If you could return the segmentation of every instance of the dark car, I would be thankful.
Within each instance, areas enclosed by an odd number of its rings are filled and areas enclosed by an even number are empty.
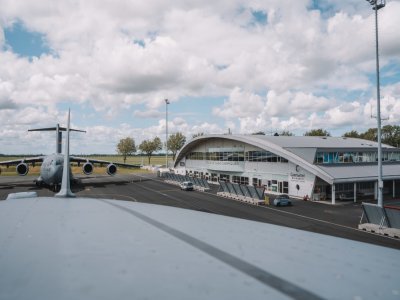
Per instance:
[[[288,195],[284,194],[283,194],[276,197],[273,202],[275,206],[291,206],[292,204],[292,203]]]

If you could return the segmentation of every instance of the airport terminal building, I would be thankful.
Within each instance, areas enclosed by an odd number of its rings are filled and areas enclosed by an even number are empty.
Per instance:
[[[336,137],[294,136],[234,135],[206,135],[195,138],[186,143],[178,154],[174,163],[175,173],[195,177],[204,178],[211,182],[225,181],[247,185],[264,186],[267,193],[276,194],[284,193],[292,197],[302,198],[307,197],[311,200],[318,201],[329,201],[333,204],[339,200],[376,199],[378,191],[377,143],[361,139]],[[400,149],[382,144],[384,197],[400,197]]]

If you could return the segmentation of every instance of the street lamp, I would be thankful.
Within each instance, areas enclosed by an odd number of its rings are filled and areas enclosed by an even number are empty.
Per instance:
[[[168,168],[168,104],[170,104],[169,100],[167,99],[165,99],[166,107],[166,152],[165,156],[166,162],[166,168]]]
[[[386,5],[386,0],[366,0],[373,6],[372,8],[375,12],[375,27],[376,49],[376,71],[377,93],[377,124],[378,146],[378,206],[383,207],[383,190],[382,169],[382,157],[381,134],[381,124],[380,101],[380,83],[379,70],[378,33],[378,10],[382,8]]]

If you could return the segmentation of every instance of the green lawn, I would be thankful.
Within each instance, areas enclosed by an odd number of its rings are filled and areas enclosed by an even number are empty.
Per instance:
[[[102,156],[88,156],[78,155],[76,156],[91,158],[89,159],[105,160],[107,161],[123,163],[123,157],[118,155]],[[148,165],[148,160],[147,156],[129,156],[126,160],[126,164],[141,164]],[[9,176],[16,175],[15,166],[10,166],[7,169],[5,166],[1,166],[1,172],[0,176]],[[150,161],[150,165],[165,165],[165,156],[152,156]],[[124,174],[135,172],[148,172],[148,171],[140,169],[123,168],[119,167],[117,173]],[[39,175],[40,171],[40,164],[36,164],[36,167],[29,166],[29,175]],[[11,160],[22,159],[25,157],[19,156],[0,156],[0,161],[6,161]],[[93,174],[106,174],[105,167],[95,167]],[[82,167],[73,166],[71,171],[75,174],[82,174]],[[169,156],[169,162],[171,163],[173,157]]]
[[[128,156],[126,160],[126,163],[131,164],[138,164],[149,165],[147,156]],[[94,159],[105,160],[115,162],[123,163],[123,157],[118,155],[114,155],[110,156],[83,156],[81,157],[86,157]],[[165,165],[165,156],[152,156],[150,161],[150,165]],[[172,156],[168,156],[168,161],[171,162],[172,160]]]

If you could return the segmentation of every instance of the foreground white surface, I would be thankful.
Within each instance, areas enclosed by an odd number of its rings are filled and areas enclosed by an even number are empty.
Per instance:
[[[399,299],[400,289],[398,273],[400,269],[400,251],[382,247],[278,226],[170,207],[121,201],[84,198],[67,199],[59,198],[32,198],[0,201],[0,299],[286,299],[290,298],[301,299]]]

